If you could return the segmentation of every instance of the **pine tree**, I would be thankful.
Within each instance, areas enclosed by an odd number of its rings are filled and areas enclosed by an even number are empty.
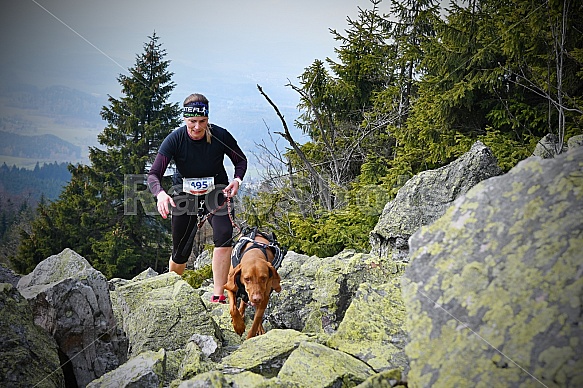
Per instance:
[[[152,161],[163,139],[178,125],[179,105],[166,102],[175,86],[171,80],[172,74],[168,69],[170,62],[164,59],[166,54],[155,33],[144,46],[144,52],[136,57],[135,66],[129,69],[129,75],[119,75],[118,80],[122,88],[123,98],[109,97],[109,106],[102,107],[101,116],[108,124],[98,137],[99,142],[104,148],[91,147],[89,152],[90,166],[70,166],[71,181],[54,203],[40,208],[39,218],[34,222],[32,233],[25,235],[15,264],[20,272],[26,272],[49,254],[55,254],[68,247],[81,254],[108,277],[126,277],[136,274],[148,267],[160,270],[166,261],[169,250],[168,223],[155,215],[148,206],[148,199],[153,200],[146,192],[144,178],[147,167]],[[128,212],[128,205],[133,210]]]

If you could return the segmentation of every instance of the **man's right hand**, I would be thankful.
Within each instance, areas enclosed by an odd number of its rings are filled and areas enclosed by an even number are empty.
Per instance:
[[[176,206],[173,200],[165,191],[161,191],[157,196],[157,207],[158,211],[165,220],[170,212],[170,210],[169,203],[171,207],[176,207]]]

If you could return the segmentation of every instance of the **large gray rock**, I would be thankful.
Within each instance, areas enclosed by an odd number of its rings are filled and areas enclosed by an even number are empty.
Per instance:
[[[189,341],[185,348],[184,356],[182,358],[178,370],[177,377],[181,380],[186,380],[194,376],[216,369],[216,365],[209,359],[215,352],[217,347],[213,338],[196,334]]]
[[[170,272],[160,275],[131,281],[124,284],[115,286],[115,290],[111,291],[113,302],[118,315],[122,321],[122,326],[130,341],[129,355],[133,357],[144,351],[157,351],[161,348],[168,350],[176,350],[184,347],[194,333],[214,338],[217,344],[222,343],[222,335],[218,327],[205,307],[200,297],[190,285],[174,272]]]
[[[314,342],[301,342],[297,349],[292,352],[278,374],[278,379],[284,384],[295,384],[302,387],[351,387],[356,386],[375,374],[374,370],[365,363],[343,352],[335,350]]]
[[[65,387],[65,382],[58,355],[58,348],[54,339],[45,331],[33,323],[33,315],[27,300],[9,283],[0,283],[0,387]]]
[[[403,371],[408,371],[408,363],[404,350],[407,340],[407,334],[405,330],[405,308],[401,295],[400,276],[388,276],[387,283],[374,286],[368,283],[364,283],[360,286],[336,332],[332,334],[326,343],[328,347],[342,351],[366,363],[377,372],[398,368]]]
[[[158,352],[150,351],[143,352],[137,356],[132,358],[115,370],[109,372],[97,379],[87,385],[87,388],[111,388],[109,387],[122,388],[138,387],[145,388],[157,388],[163,385],[166,378],[166,352],[161,348]]]
[[[283,385],[274,378],[267,379],[260,375],[252,372],[245,372],[235,375],[226,375],[219,371],[215,370],[200,374],[191,379],[181,382],[178,387],[181,388],[222,388],[226,387],[249,388],[268,388],[276,386],[288,387],[289,388],[301,386]]]
[[[552,159],[530,158],[521,162],[507,174],[482,182],[456,201],[441,219],[411,236],[411,261],[402,280],[410,340],[406,348],[411,368],[408,378],[411,386],[424,387],[437,386],[514,386],[583,387],[583,326],[581,322],[583,293],[583,147]]]
[[[246,341],[235,351],[222,360],[223,371],[228,374],[232,374],[247,371],[261,374],[266,377],[271,377],[276,376],[292,351],[294,351],[302,342],[313,341],[312,337],[302,333],[292,330],[284,330],[274,329],[261,336],[255,337]]]
[[[52,256],[39,263],[31,273],[22,277],[18,283],[18,289],[31,304],[35,323],[44,329],[54,337],[60,349],[72,367],[77,385],[84,386],[94,379],[115,368],[125,361],[126,348],[124,338],[119,336],[110,301],[107,279],[82,257],[70,249],[66,249],[59,254]]]
[[[430,224],[444,214],[446,210],[453,202],[457,198],[465,193],[482,180],[501,174],[496,158],[488,147],[478,141],[473,145],[469,151],[448,165],[435,170],[430,170],[422,172],[410,179],[398,192],[394,200],[387,203],[377,224],[370,235],[371,251],[372,255],[383,257],[390,257],[394,260],[407,261],[409,252],[408,238],[422,226]]]
[[[387,274],[398,273],[395,263],[388,260],[363,253],[348,250],[327,258],[310,257],[292,252],[288,252],[278,273],[280,274],[282,288],[281,292],[271,294],[269,307],[266,311],[265,318],[268,322],[266,328],[292,329],[303,332],[332,334],[336,331],[360,285],[366,282],[373,284],[384,284],[387,280]]]

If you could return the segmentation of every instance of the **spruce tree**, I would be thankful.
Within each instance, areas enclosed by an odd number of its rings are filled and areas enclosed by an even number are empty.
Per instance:
[[[340,46],[334,50],[338,56],[338,60],[325,59],[331,70],[326,69],[324,62],[317,60],[300,75],[300,86],[294,88],[300,95],[299,109],[303,111],[295,124],[306,134],[310,136],[311,141],[303,147],[311,162],[318,167],[320,175],[330,179],[329,188],[344,187],[357,176],[369,147],[383,148],[383,141],[378,135],[383,129],[377,126],[363,126],[363,120],[372,109],[375,95],[381,92],[393,83],[394,47],[390,41],[390,24],[378,7],[382,0],[371,0],[372,10],[360,9],[357,19],[346,18],[349,26],[343,34],[335,30],[329,30]]]
[[[581,107],[582,63],[577,54],[581,52],[583,40],[581,32],[574,27],[581,24],[582,4],[568,0],[539,3],[526,0],[507,2],[496,0],[472,0],[468,2],[452,2],[448,17],[438,26],[436,37],[425,43],[421,70],[424,74],[419,84],[419,93],[406,126],[395,133],[401,146],[399,152],[402,161],[407,161],[414,172],[444,165],[467,151],[473,142],[480,139],[494,151],[502,168],[506,170],[512,167],[517,161],[529,156],[538,140],[547,133],[577,134],[581,132]]]
[[[90,166],[70,166],[71,181],[61,194],[58,200],[45,207],[41,207],[39,217],[33,224],[32,233],[25,233],[15,264],[20,272],[30,271],[39,261],[68,247],[85,257],[96,268],[109,277],[130,277],[149,267],[159,270],[164,267],[170,247],[169,224],[156,215],[152,205],[153,199],[147,192],[144,180],[147,167],[153,160],[162,141],[179,123],[179,104],[167,102],[175,85],[171,79],[173,74],[168,70],[170,62],[165,59],[166,54],[154,32],[144,47],[144,52],[136,57],[135,65],[128,70],[129,75],[119,75],[118,81],[122,87],[122,98],[108,97],[109,105],[102,108],[101,116],[108,124],[97,138],[102,147],[89,147]]]

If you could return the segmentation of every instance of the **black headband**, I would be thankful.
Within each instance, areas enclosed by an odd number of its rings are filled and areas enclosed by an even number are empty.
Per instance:
[[[201,102],[191,102],[184,104],[183,111],[183,117],[194,117],[201,116],[208,117],[209,109],[208,104]]]

